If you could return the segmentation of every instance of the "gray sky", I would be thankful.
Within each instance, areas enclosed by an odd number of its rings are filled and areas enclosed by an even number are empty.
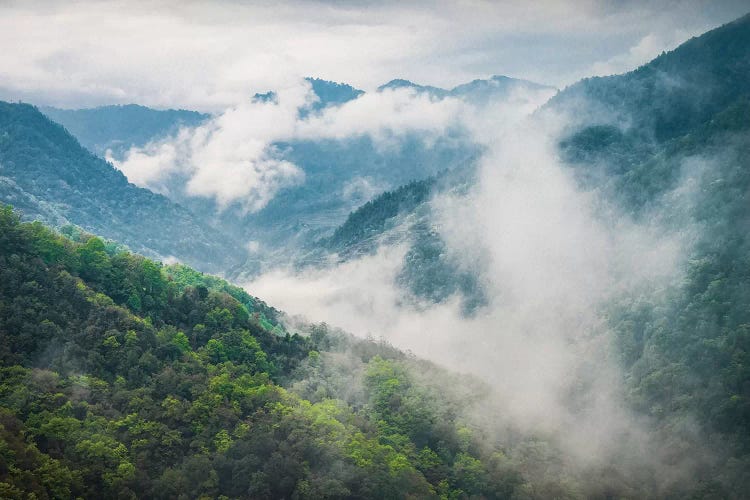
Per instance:
[[[236,103],[255,92],[281,87],[307,75],[341,81],[369,90],[393,78],[406,78],[421,83],[447,87],[498,73],[562,87],[582,77],[628,71],[689,38],[740,16],[750,9],[745,0],[669,0],[656,2],[615,0],[460,1],[297,1],[263,2],[138,1],[0,2],[0,98],[69,107],[134,102],[157,107],[178,107],[215,111]]]

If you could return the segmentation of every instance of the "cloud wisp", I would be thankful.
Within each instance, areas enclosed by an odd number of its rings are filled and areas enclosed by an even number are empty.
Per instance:
[[[495,129],[515,123],[519,116],[534,109],[552,95],[553,89],[517,89],[500,98],[478,105],[466,99],[449,97],[438,99],[426,93],[409,88],[388,89],[363,95],[342,105],[326,107],[320,111],[301,115],[299,110],[308,109],[318,99],[306,80],[276,91],[273,100],[247,99],[217,115],[202,126],[181,129],[176,135],[129,150],[121,161],[109,155],[108,159],[134,183],[158,192],[167,193],[176,186],[187,195],[214,199],[219,210],[238,203],[245,212],[254,212],[263,208],[280,189],[304,182],[305,174],[301,168],[285,159],[277,144],[293,141],[345,140],[363,136],[371,137],[375,145],[382,149],[398,147],[403,137],[416,134],[426,145],[452,131],[473,129],[477,134],[480,126]]]
[[[511,126],[486,128],[488,118],[479,114],[462,117],[488,151],[481,160],[479,180],[468,195],[443,194],[432,201],[432,224],[440,232],[454,261],[467,263],[482,261],[483,277],[490,303],[471,318],[464,315],[458,298],[437,305],[421,304],[414,308],[396,283],[405,250],[403,246],[382,246],[377,253],[330,267],[301,271],[276,269],[245,285],[248,290],[287,311],[302,314],[310,320],[329,322],[359,335],[373,335],[450,368],[479,377],[490,385],[498,402],[494,419],[528,432],[555,436],[572,459],[591,466],[611,459],[627,439],[642,453],[653,437],[623,405],[621,375],[611,349],[612,338],[603,311],[610,300],[635,289],[657,290],[678,277],[684,244],[681,236],[650,222],[635,222],[608,205],[598,192],[583,192],[556,155],[556,138],[565,123],[557,117],[536,115],[531,118],[521,111]]]

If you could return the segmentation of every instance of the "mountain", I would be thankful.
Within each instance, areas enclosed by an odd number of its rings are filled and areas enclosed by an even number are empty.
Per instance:
[[[380,92],[391,89],[398,89],[405,88],[414,90],[421,93],[426,93],[436,98],[440,99],[450,95],[450,91],[439,87],[419,85],[408,80],[400,79],[395,79],[378,87],[377,91]]]
[[[659,223],[665,230],[689,236],[681,278],[649,297],[638,291],[605,304],[606,320],[615,334],[615,352],[627,385],[625,403],[653,421],[668,435],[676,457],[687,450],[675,430],[689,428],[707,442],[721,443],[726,455],[715,459],[715,472],[702,477],[702,487],[695,497],[742,498],[750,488],[747,472],[750,468],[750,292],[750,64],[750,15],[690,40],[630,73],[586,79],[558,93],[534,117],[543,121],[548,113],[568,118],[559,140],[559,154],[584,190],[599,191],[620,210],[638,221]],[[389,243],[388,234],[413,232],[414,220],[428,220],[429,202],[413,204],[405,186],[406,204],[393,203],[393,193],[360,208],[334,234],[339,234],[332,249],[341,254],[357,253],[364,243]],[[420,278],[432,284],[440,281],[440,251],[417,252],[418,244],[409,252],[424,255],[420,272],[401,284],[414,289]]]
[[[509,96],[514,92],[540,92],[553,93],[557,90],[553,87],[532,82],[525,80],[517,79],[504,76],[495,75],[487,79],[478,79],[471,82],[454,87],[450,92],[451,96],[467,99],[477,104],[486,104],[492,99],[496,99]]]
[[[445,171],[421,181],[413,181],[394,190],[384,192],[349,214],[345,222],[336,229],[331,236],[318,240],[311,250],[300,258],[300,265],[320,265],[331,262],[330,255],[335,253],[337,263],[374,253],[383,245],[407,244],[408,248],[396,283],[418,300],[438,304],[456,295],[460,295],[464,312],[469,316],[487,301],[479,279],[480,269],[468,270],[452,259],[447,250],[447,246],[433,222],[430,202],[436,194],[450,192],[459,193],[475,181],[469,168],[455,171]]]
[[[386,191],[360,207],[349,215],[344,223],[335,230],[332,236],[323,240],[321,244],[331,251],[352,253],[361,248],[365,253],[375,245],[371,238],[381,236],[388,225],[401,214],[414,212],[416,208],[429,200],[435,187],[436,179],[432,177],[421,181],[415,181],[400,187],[393,191]]]
[[[312,89],[319,100],[312,109],[318,110],[331,105],[343,104],[355,99],[364,94],[364,91],[355,88],[347,84],[328,81],[321,79],[307,77],[306,81],[311,84]]]
[[[442,99],[448,97],[460,98],[479,105],[484,105],[494,99],[501,99],[509,97],[514,92],[544,92],[552,94],[556,89],[552,87],[525,80],[517,79],[499,75],[495,75],[487,79],[477,79],[467,83],[459,85],[449,90],[431,86],[420,85],[407,80],[399,79],[392,80],[378,88],[379,92],[389,89],[409,88],[419,93],[425,93],[436,99]]]
[[[458,132],[436,139],[428,146],[419,134],[409,134],[399,138],[397,147],[382,149],[370,135],[340,140],[295,141],[276,145],[286,153],[284,157],[305,171],[305,183],[282,190],[259,212],[245,216],[244,224],[263,235],[269,244],[289,246],[289,233],[297,236],[297,247],[312,242],[331,233],[354,209],[380,193],[418,179],[424,178],[446,169],[470,169],[479,154],[479,148]]]
[[[305,117],[311,112],[317,112],[327,107],[332,106],[340,105],[355,99],[364,94],[364,91],[355,88],[347,84],[329,81],[317,78],[306,77],[305,81],[310,84],[311,88],[317,99],[309,108],[300,109],[300,117]],[[256,93],[252,99],[262,101],[275,101],[277,97],[276,91],[269,91],[264,93]]]
[[[554,441],[517,432],[490,434],[487,419],[477,419],[486,388],[481,382],[442,370],[379,342],[359,340],[323,325],[307,325],[306,335],[291,334],[273,322],[276,311],[224,282],[182,267],[166,267],[139,256],[107,247],[99,238],[83,234],[74,242],[36,223],[21,223],[9,207],[0,208],[0,387],[0,493],[3,498],[391,498],[512,498],[533,491],[538,498],[645,494],[660,480],[652,471],[639,472],[636,480],[600,465],[581,469],[569,465]],[[679,496],[695,491],[695,483],[674,484],[668,493]]]
[[[608,179],[615,193],[633,209],[646,205],[676,183],[679,170],[673,163],[660,161],[665,154],[675,157],[688,146],[681,143],[682,138],[709,124],[713,119],[734,106],[741,106],[748,93],[748,78],[750,67],[750,14],[733,22],[686,42],[675,50],[664,54],[634,71],[623,75],[585,79],[561,92],[547,103],[546,110],[565,114],[572,121],[562,142],[562,153],[570,163],[587,165],[578,171],[590,180],[601,176]]]
[[[750,53],[750,15],[693,39],[631,73],[581,81],[558,94],[531,119],[568,117],[557,141],[558,156],[584,192],[598,194],[604,209],[681,236],[685,256],[679,276],[656,289],[619,290],[599,308],[602,329],[613,333],[611,362],[621,368],[623,387],[600,380],[637,418],[597,446],[570,449],[556,422],[514,422],[503,410],[520,403],[548,404],[541,396],[493,404],[491,389],[480,381],[435,367],[382,341],[358,340],[343,332],[293,319],[235,286],[182,265],[165,266],[78,230],[65,229],[66,238],[38,222],[24,224],[9,206],[0,209],[0,498],[745,498],[750,490]],[[439,228],[430,223],[433,195],[469,185],[479,148],[440,141],[437,152],[408,137],[402,150],[383,154],[369,141],[280,144],[310,173],[305,187],[283,192],[276,203],[240,222],[259,242],[282,250],[298,231],[320,251],[352,259],[383,244],[410,244],[399,281],[436,303],[472,285],[445,256]],[[189,212],[165,198],[129,185],[120,173],[82,148],[68,133],[29,105],[0,104],[0,195],[35,216],[59,225],[74,219],[81,226],[157,255],[154,245],[173,246],[207,260],[237,247],[219,233],[211,233]],[[572,420],[593,408],[610,418],[610,406],[591,406],[586,386],[600,373],[586,362],[554,396],[573,409]],[[455,341],[470,342],[474,321],[456,325]],[[467,90],[479,96],[496,85],[478,83]],[[491,317],[493,333],[504,334],[502,318]],[[527,390],[524,379],[510,376],[507,385]],[[591,350],[575,351],[588,363]]]
[[[61,126],[51,121],[31,105],[0,102],[0,201],[17,205],[27,219],[39,219],[56,226],[72,224],[127,245],[135,251],[160,258],[178,258],[207,270],[224,270],[243,257],[244,251],[227,236],[211,228],[188,210],[164,197],[129,183],[123,174],[110,164],[88,152]]]
[[[569,117],[559,140],[560,156],[584,190],[598,191],[619,210],[638,221],[660,224],[667,231],[689,236],[681,278],[654,296],[644,296],[640,290],[606,304],[606,318],[616,335],[616,348],[628,386],[627,403],[669,431],[692,422],[709,441],[722,442],[729,456],[721,464],[727,480],[748,490],[747,471],[750,464],[750,354],[750,225],[750,15],[690,40],[629,74],[583,80],[559,93],[533,119],[544,120],[546,112]],[[408,233],[411,222],[430,209],[423,203],[407,203],[414,198],[407,187],[364,205],[337,231],[331,248],[343,255],[357,251],[365,242],[387,242],[389,231]],[[440,251],[429,253],[425,262],[438,265]],[[707,490],[723,487],[718,480],[706,482]],[[406,204],[392,201],[395,193],[404,193]]]
[[[452,130],[443,136],[424,141],[419,133],[402,134],[385,149],[369,135],[365,135],[337,140],[296,140],[273,144],[273,149],[280,157],[297,165],[306,174],[304,183],[281,189],[265,207],[253,214],[232,207],[219,213],[212,200],[192,196],[184,190],[185,179],[179,178],[169,185],[167,196],[207,220],[238,241],[253,241],[258,248],[245,264],[230,268],[228,276],[237,279],[251,277],[263,269],[296,258],[297,249],[312,245],[319,239],[330,235],[346,218],[349,213],[378,194],[446,170],[471,169],[482,150],[462,130]],[[471,82],[445,94],[474,99],[505,98],[510,88],[542,89],[550,93],[549,88],[505,77],[494,77],[489,80]],[[311,107],[299,110],[301,117],[329,106],[337,106],[360,97],[364,92],[349,85],[313,78],[307,78],[318,99]],[[274,92],[254,95],[254,99],[273,100],[276,96]],[[395,80],[385,86],[414,85],[409,82]],[[416,87],[422,91],[439,92],[435,87]],[[132,140],[122,139],[121,144],[131,144]],[[81,114],[81,120],[94,115]],[[95,128],[97,123],[93,122],[88,127]]]
[[[665,53],[634,71],[621,75],[584,79],[557,94],[537,112],[537,119],[545,120],[547,112],[565,116],[568,122],[559,141],[561,159],[573,170],[584,188],[605,190],[624,210],[637,216],[652,216],[663,196],[676,186],[684,174],[682,164],[688,159],[704,155],[708,158],[726,156],[704,175],[724,179],[736,174],[733,169],[742,171],[741,150],[748,126],[750,87],[750,15],[686,42],[672,52]],[[422,206],[399,210],[400,216],[381,218],[374,225],[369,218],[375,206],[387,206],[385,198],[362,206],[336,233],[354,236],[350,228],[358,221],[365,221],[358,232],[367,232],[367,238],[337,238],[338,244],[329,249],[345,255],[358,251],[364,241],[375,247],[384,234],[415,213],[425,214],[427,209]],[[511,83],[502,76],[486,81],[479,80],[443,92],[472,94],[474,88],[481,93],[493,82],[500,87]],[[436,92],[404,80],[394,80],[381,88],[411,87],[421,91]],[[673,218],[684,217],[685,213],[668,215]],[[402,226],[396,232],[409,233]]]
[[[50,107],[41,107],[40,111],[52,120],[64,126],[85,148],[101,157],[105,157],[108,151],[114,158],[121,159],[132,146],[143,146],[152,141],[160,139],[176,133],[180,127],[193,127],[205,122],[211,116],[193,111],[179,110],[158,110],[134,104],[127,105],[115,105],[86,109],[61,109]]]
[[[560,141],[560,153],[586,189],[600,190],[624,211],[639,220],[659,220],[668,230],[691,236],[682,279],[656,298],[636,295],[611,305],[609,319],[618,336],[618,348],[630,387],[628,399],[633,406],[671,429],[690,418],[709,439],[721,440],[732,457],[725,465],[729,476],[745,469],[743,488],[750,488],[747,478],[750,437],[750,302],[750,149],[750,14],[687,42],[628,74],[583,80],[560,93],[541,111],[568,114],[572,118]]]

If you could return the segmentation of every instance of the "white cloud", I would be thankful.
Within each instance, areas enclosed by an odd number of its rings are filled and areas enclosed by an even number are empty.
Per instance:
[[[74,106],[132,102],[159,107],[167,106],[219,111],[257,92],[286,86],[307,75],[348,82],[368,90],[395,77],[403,77],[429,84],[448,86],[497,73],[560,85],[585,75],[593,63],[619,58],[650,33],[699,32],[743,14],[747,8],[741,0],[714,1],[700,0],[675,0],[669,8],[640,1],[623,4],[607,0],[547,0],[530,5],[521,2],[476,0],[417,2],[259,2],[143,1],[133,0],[126,2],[3,2],[0,6],[0,64],[0,96],[7,99],[25,99],[40,104]]]
[[[464,105],[460,100],[451,98],[440,100],[432,99],[427,93],[419,93],[406,87],[401,89],[390,89],[375,93],[368,93],[339,107],[325,109],[322,114],[313,116],[299,123],[297,137],[314,139],[323,138],[341,139],[353,136],[369,134],[380,140],[409,131],[417,130],[432,136],[443,134],[446,129],[459,124]]]
[[[552,433],[568,444],[568,451],[579,460],[595,463],[616,449],[615,441],[625,434],[640,439],[641,428],[622,406],[618,366],[610,361],[610,334],[600,308],[611,298],[639,286],[656,289],[675,277],[682,257],[679,237],[646,222],[637,224],[608,207],[597,193],[580,192],[570,174],[557,160],[554,147],[558,124],[551,116],[511,120],[513,126],[485,128],[488,119],[477,112],[474,124],[468,124],[488,150],[482,161],[479,182],[469,196],[444,195],[433,201],[433,224],[445,240],[449,256],[468,265],[484,262],[483,278],[491,304],[469,319],[462,314],[458,298],[443,304],[412,307],[396,283],[406,247],[381,247],[377,253],[320,270],[274,270],[245,285],[248,290],[284,310],[302,314],[312,321],[325,321],[362,336],[369,334],[461,372],[473,373],[491,384],[501,404],[494,417],[533,432]],[[571,407],[571,392],[584,391],[585,411]]]
[[[398,147],[402,138],[409,133],[417,133],[427,144],[451,130],[470,130],[479,137],[488,132],[496,134],[499,130],[510,126],[542,104],[554,91],[550,89],[536,90],[517,89],[508,95],[479,105],[457,98],[437,99],[409,88],[389,89],[379,92],[367,93],[342,105],[323,109],[300,118],[299,109],[308,107],[317,99],[307,81],[299,81],[279,90],[273,101],[244,100],[194,129],[182,128],[176,136],[131,149],[122,161],[108,158],[134,183],[161,193],[169,192],[176,176],[188,195],[214,198],[221,210],[237,202],[247,211],[256,211],[263,208],[281,188],[304,182],[304,173],[300,168],[286,160],[273,144],[284,141],[333,139],[340,140],[365,135],[370,135],[381,149]]]
[[[277,103],[248,99],[234,107],[228,109],[205,124],[192,129],[182,128],[175,137],[131,149],[121,162],[110,159],[134,183],[159,191],[165,191],[171,177],[176,174],[184,178],[186,194],[190,195],[213,198],[221,210],[237,201],[245,211],[256,211],[264,207],[280,188],[304,182],[304,174],[297,166],[281,158],[273,146],[274,141],[288,137],[296,125],[298,108],[310,102],[313,97],[308,83],[298,85],[279,90]]]

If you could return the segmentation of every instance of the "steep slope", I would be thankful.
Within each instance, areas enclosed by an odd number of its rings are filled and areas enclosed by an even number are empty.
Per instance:
[[[102,158],[109,152],[115,158],[120,159],[132,146],[143,146],[151,141],[160,139],[176,132],[182,126],[189,127],[199,125],[209,118],[209,115],[187,110],[157,110],[134,104],[105,106],[88,109],[61,109],[50,107],[43,107],[39,109],[53,121],[62,125],[87,149]]]
[[[330,254],[336,254],[336,263],[375,253],[381,245],[407,244],[408,248],[396,283],[418,300],[437,304],[459,294],[464,310],[468,315],[487,302],[480,282],[478,269],[469,270],[459,265],[449,254],[446,244],[432,221],[432,209],[430,202],[434,195],[451,191],[456,193],[470,184],[470,172],[462,170],[456,172],[441,172],[436,176],[404,185],[392,191],[386,191],[349,214],[345,222],[336,229],[331,236],[318,241],[310,252],[300,259],[301,265],[318,265],[331,261]]]
[[[26,104],[0,103],[0,201],[18,204],[27,219],[37,218],[54,225],[74,224],[127,245],[136,251],[163,258],[172,256],[208,270],[221,270],[231,265],[244,254],[228,237],[210,228],[187,210],[164,197],[128,183],[126,178],[109,164],[85,150],[65,129],[49,120],[35,108]]]
[[[366,252],[372,250],[377,243],[371,240],[380,236],[394,221],[399,215],[413,212],[430,198],[436,183],[436,178],[429,178],[421,181],[415,181],[400,187],[393,191],[386,191],[357,209],[350,214],[345,222],[334,231],[333,235],[320,242],[326,249],[342,254],[347,253],[355,253],[359,250]]]
[[[494,438],[468,417],[485,394],[483,385],[413,359],[384,344],[357,340],[321,325],[309,328],[309,336],[274,334],[260,323],[263,311],[233,296],[231,285],[186,269],[165,268],[142,257],[106,248],[100,239],[84,235],[78,243],[59,236],[39,224],[21,224],[10,208],[0,208],[0,492],[3,498],[169,498],[192,497],[273,498],[505,498],[534,491],[536,497],[643,493],[624,484],[605,467],[580,470],[567,464],[553,443],[537,437]],[[654,484],[654,476],[639,478],[644,489]],[[675,485],[674,494],[687,492],[692,485]]]
[[[561,153],[580,178],[584,187],[608,192],[619,207],[640,220],[660,220],[665,229],[691,235],[682,282],[674,284],[662,297],[634,297],[611,306],[610,319],[618,332],[620,354],[631,386],[630,402],[668,427],[694,419],[706,435],[723,436],[735,458],[726,464],[728,471],[747,469],[750,452],[750,315],[748,311],[750,228],[750,14],[689,41],[629,74],[585,80],[565,90],[548,104],[546,111],[571,113],[575,116],[560,144]]]
[[[674,51],[662,55],[634,71],[623,75],[586,79],[564,90],[548,103],[545,110],[563,114],[572,122],[562,142],[562,153],[568,162],[586,167],[578,170],[585,181],[595,183],[606,182],[630,209],[636,210],[653,201],[655,197],[674,186],[679,174],[679,168],[668,168],[669,162],[651,161],[664,153],[674,156],[682,147],[681,138],[708,123],[718,114],[750,95],[750,14],[686,42]]]

